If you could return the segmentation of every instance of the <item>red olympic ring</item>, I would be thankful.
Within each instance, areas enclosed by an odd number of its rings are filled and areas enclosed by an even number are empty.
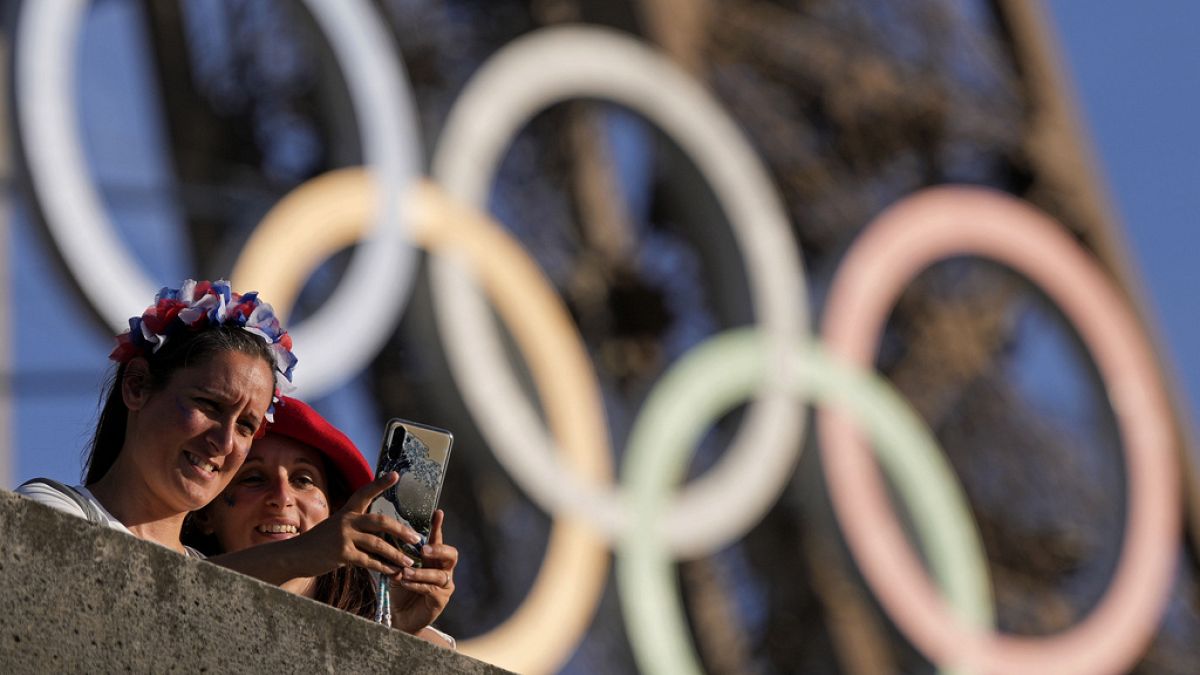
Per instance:
[[[1057,303],[1095,359],[1117,419],[1126,455],[1128,498],[1126,528],[1119,561],[1110,586],[1093,611],[1076,626],[1060,634],[1037,637],[1003,635],[964,622],[950,611],[910,547],[890,506],[879,470],[848,417],[833,411],[820,410],[818,420],[823,467],[837,518],[865,579],[899,629],[930,659],[941,666],[993,673],[1114,673],[1127,671],[1150,640],[1168,600],[1181,534],[1181,489],[1168,403],[1149,343],[1125,301],[1091,257],[1050,218],[1016,198],[981,188],[945,187],[921,191],[886,210],[853,245],[832,285],[822,331],[830,351],[862,367],[871,367],[884,323],[903,287],[924,267],[944,257],[966,254],[995,258],[1024,274]]]

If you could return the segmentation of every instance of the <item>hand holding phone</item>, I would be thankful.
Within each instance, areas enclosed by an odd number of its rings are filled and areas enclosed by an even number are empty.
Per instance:
[[[398,519],[412,527],[422,538],[416,546],[387,537],[390,542],[414,560],[414,566],[421,567],[421,548],[429,539],[433,517],[440,495],[453,438],[450,431],[396,418],[387,422],[376,470],[376,477],[393,470],[399,474],[399,480],[375,499],[368,511]]]
[[[407,567],[402,570],[401,580],[392,580],[389,596],[389,602],[392,618],[392,626],[418,636],[438,618],[448,605],[455,590],[454,573],[458,559],[458,550],[453,546],[445,543],[442,528],[444,514],[439,508],[434,515],[432,529],[428,542],[427,554],[424,558],[422,568]],[[435,630],[431,641],[440,644],[448,639],[448,645],[453,646],[453,639]]]

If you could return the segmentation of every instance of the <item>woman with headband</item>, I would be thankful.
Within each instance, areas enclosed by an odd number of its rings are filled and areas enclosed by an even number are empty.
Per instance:
[[[347,537],[374,526],[369,522],[382,517],[363,513],[373,498],[392,481],[373,483],[371,467],[349,439],[304,402],[284,396],[280,401],[265,436],[255,441],[246,460],[219,498],[194,515],[184,537],[202,552],[216,554],[268,549],[283,550],[292,542],[311,549],[336,547],[341,532]],[[430,625],[442,612],[454,591],[453,572],[459,555],[455,548],[443,543],[441,526],[444,517],[440,510],[435,513],[428,543],[422,551],[423,567],[405,567],[391,583],[391,625],[433,643],[454,648],[454,640]],[[377,598],[371,575],[360,565],[343,565],[324,571],[316,563],[308,570],[291,571],[292,578],[281,583],[282,588],[367,618],[376,618]],[[332,557],[323,563],[324,568],[336,562]]]
[[[281,387],[289,384],[296,361],[288,334],[283,330],[270,305],[260,300],[257,293],[234,294],[227,281],[185,281],[179,289],[163,288],[142,315],[130,319],[130,331],[120,336],[110,358],[118,363],[88,452],[83,485],[70,487],[45,478],[27,481],[16,492],[52,507],[194,557],[204,557],[182,543],[181,533],[186,516],[219,496],[242,466],[254,438],[265,432]],[[336,564],[359,562],[368,568],[395,577],[409,559],[378,537],[358,533],[332,555],[340,557]],[[213,561],[274,584],[285,581],[278,568],[299,563],[264,552]],[[399,523],[372,522],[372,533],[385,532],[410,541],[420,537]],[[297,556],[331,555],[326,549],[301,551],[291,547]],[[391,475],[378,482],[384,490],[397,478]]]

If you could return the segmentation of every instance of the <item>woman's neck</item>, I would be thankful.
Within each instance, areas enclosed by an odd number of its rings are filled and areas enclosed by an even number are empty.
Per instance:
[[[146,485],[127,473],[118,463],[99,480],[86,486],[89,490],[111,515],[121,522],[132,533],[139,538],[156,543],[181,553],[186,552],[180,538],[183,522],[187,514],[157,502]]]

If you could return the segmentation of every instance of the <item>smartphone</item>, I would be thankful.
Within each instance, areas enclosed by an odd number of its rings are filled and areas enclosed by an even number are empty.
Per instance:
[[[421,542],[416,546],[386,538],[414,561],[416,567],[422,566],[421,548],[429,539],[433,515],[438,503],[453,440],[450,431],[397,418],[388,421],[385,427],[382,445],[376,468],[376,476],[395,470],[399,475],[399,481],[374,500],[369,511],[386,515],[404,521],[421,535]]]

